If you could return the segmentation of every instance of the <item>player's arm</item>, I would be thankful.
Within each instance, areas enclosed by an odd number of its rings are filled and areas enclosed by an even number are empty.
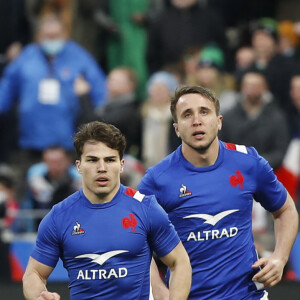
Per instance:
[[[164,264],[168,266],[171,272],[170,276],[169,285],[169,300],[182,300],[187,299],[190,291],[192,278],[192,271],[190,263],[189,257],[182,243],[180,242],[170,253],[165,256],[160,258]]]
[[[46,284],[48,278],[53,270],[53,268],[41,263],[34,259],[35,258],[30,257],[29,261],[24,274],[23,279],[23,291],[25,299],[30,300],[59,300],[60,296],[56,293],[52,293],[47,291]]]
[[[290,253],[298,231],[298,225],[299,219],[297,211],[293,200],[287,192],[287,197],[284,205],[278,210],[273,213],[274,221],[274,226],[276,243],[275,248],[273,253],[270,257],[262,258],[255,262],[252,267],[255,268],[262,267],[262,269],[253,277],[253,281],[257,281],[262,283],[266,286],[273,286],[281,280],[283,272],[283,269],[288,260]]]
[[[154,259],[155,258],[152,258],[150,272],[151,280],[151,284],[153,296],[155,300],[168,300],[169,298],[169,291],[167,287],[161,278],[159,272],[158,268]]]

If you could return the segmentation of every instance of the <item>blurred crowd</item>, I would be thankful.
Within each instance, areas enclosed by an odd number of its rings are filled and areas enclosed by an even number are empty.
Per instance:
[[[175,134],[169,106],[170,97],[177,87],[183,85],[201,85],[213,90],[219,99],[224,122],[220,137],[223,141],[255,147],[262,156],[266,158],[298,204],[299,194],[300,154],[300,19],[280,18],[278,12],[281,1],[257,0],[83,0],[0,0],[0,221],[0,232],[8,229],[15,233],[35,232],[44,212],[80,187],[80,177],[74,165],[75,156],[73,151],[72,136],[81,123],[98,120],[115,124],[125,135],[128,141],[122,182],[135,188],[147,168],[155,164],[179,146],[180,141]],[[262,255],[272,249],[274,240],[270,234],[269,216],[255,205],[253,217],[253,230],[257,240],[257,246]],[[24,212],[37,211],[28,215]]]

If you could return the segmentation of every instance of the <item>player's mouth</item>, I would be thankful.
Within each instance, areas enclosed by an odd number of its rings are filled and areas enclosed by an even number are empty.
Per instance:
[[[108,181],[109,181],[107,177],[105,176],[100,176],[102,177],[98,177],[96,180],[97,184],[101,186],[103,186],[107,185]]]
[[[202,139],[204,137],[205,133],[206,132],[200,131],[195,131],[192,135],[197,139]]]

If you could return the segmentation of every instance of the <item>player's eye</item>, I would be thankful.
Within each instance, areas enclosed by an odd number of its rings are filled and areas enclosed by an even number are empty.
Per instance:
[[[115,162],[117,160],[114,158],[107,158],[106,161],[109,162]]]
[[[89,162],[96,162],[98,160],[94,158],[90,158],[86,160]]]

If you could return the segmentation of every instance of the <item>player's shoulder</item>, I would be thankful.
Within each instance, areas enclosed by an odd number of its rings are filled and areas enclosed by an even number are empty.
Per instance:
[[[53,214],[54,212],[56,216],[63,214],[64,212],[68,212],[70,208],[76,206],[76,205],[79,201],[81,196],[80,191],[77,191],[66,198],[60,202],[54,205],[52,211],[53,209]]]
[[[257,151],[254,147],[248,147],[244,145],[242,145],[226,142],[221,141],[221,144],[224,148],[226,152],[227,153],[231,155],[241,156],[245,156],[251,158],[257,159],[260,157]]]
[[[130,187],[125,187],[124,192],[125,195],[134,202],[139,203],[142,205],[150,206],[151,202],[154,201],[154,196],[152,195],[146,195],[142,193],[137,190]]]

